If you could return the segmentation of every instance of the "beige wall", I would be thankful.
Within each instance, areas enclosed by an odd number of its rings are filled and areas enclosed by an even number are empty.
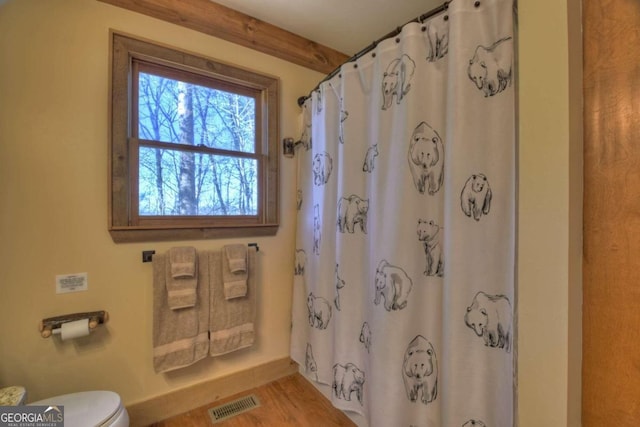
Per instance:
[[[141,263],[141,250],[163,251],[174,245],[190,244],[200,248],[219,248],[226,240],[114,245],[107,231],[107,132],[109,32],[110,28],[281,77],[281,137],[298,135],[298,97],[309,92],[323,75],[226,42],[91,0],[11,0],[0,7],[0,235],[0,385],[19,384],[26,386],[32,399],[85,389],[110,389],[118,392],[127,404],[284,357],[289,355],[290,314],[295,218],[295,160],[281,158],[281,227],[276,237],[241,240],[259,242],[262,265],[257,344],[254,349],[202,362],[164,376],[153,373],[151,342],[152,309],[151,264]],[[36,327],[42,318],[68,313],[102,309],[109,311],[111,319],[106,328],[73,343],[41,338]],[[88,272],[89,291],[56,296],[55,274]]]
[[[282,136],[296,136],[297,97],[307,92],[321,77],[318,73],[206,36],[93,1],[81,0],[12,0],[0,8],[0,183],[0,327],[0,384],[24,384],[35,398],[75,390],[102,388],[116,390],[128,404],[288,355],[291,269],[293,253],[294,161],[281,159],[282,228],[275,238],[256,239],[261,246],[263,288],[260,303],[260,338],[256,349],[232,356],[199,362],[196,366],[167,375],[154,375],[151,365],[151,265],[139,262],[142,249],[165,250],[176,243],[114,245],[106,230],[108,28],[112,28],[282,77]],[[519,297],[519,420],[522,427],[545,425],[579,425],[581,194],[580,54],[578,1],[520,0],[520,108]],[[109,325],[90,339],[63,344],[40,338],[35,327],[41,318],[68,312],[107,309],[113,317]],[[54,291],[55,274],[89,272],[89,292],[57,296]],[[223,241],[185,242],[201,248],[219,247]]]
[[[575,0],[519,0],[519,190],[518,297],[519,314],[518,345],[518,398],[520,427],[555,426],[580,426],[581,365],[581,320],[582,280],[581,274],[582,228],[582,63],[580,2]]]

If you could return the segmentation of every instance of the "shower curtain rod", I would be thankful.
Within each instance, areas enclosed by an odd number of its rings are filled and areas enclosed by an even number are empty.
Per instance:
[[[409,21],[403,25],[398,27],[393,31],[376,40],[366,47],[348,59],[342,64],[335,69],[319,82],[317,86],[311,91],[309,95],[299,97],[297,101],[298,105],[302,106],[307,99],[311,96],[311,93],[318,89],[321,84],[326,81],[329,80],[336,75],[344,64],[355,61],[375,48],[382,41],[400,34],[402,27],[413,22],[419,22],[421,23],[425,20],[443,11],[447,10],[449,3],[453,0],[448,0],[439,6]]]

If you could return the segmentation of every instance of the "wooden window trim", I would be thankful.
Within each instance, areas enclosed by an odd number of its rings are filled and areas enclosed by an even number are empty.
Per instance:
[[[115,243],[268,236],[276,234],[279,224],[279,200],[278,196],[279,180],[278,167],[279,79],[213,60],[203,56],[138,39],[111,31],[110,125],[109,148],[109,177],[108,230]],[[145,221],[137,221],[137,212],[132,212],[131,204],[132,191],[130,182],[138,166],[137,146],[144,142],[134,137],[130,121],[132,81],[131,66],[134,59],[184,70],[228,84],[235,89],[239,86],[251,88],[248,92],[257,92],[260,101],[255,108],[263,107],[257,112],[256,135],[256,153],[245,153],[252,158],[258,158],[260,173],[259,186],[258,215],[245,217],[180,217],[189,221],[185,223],[175,224],[175,217],[145,217]],[[223,155],[225,150],[213,149]],[[167,143],[175,149],[177,144]]]

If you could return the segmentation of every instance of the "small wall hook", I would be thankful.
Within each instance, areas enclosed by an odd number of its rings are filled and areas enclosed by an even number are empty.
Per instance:
[[[290,138],[284,138],[283,141],[283,155],[290,158],[294,157],[295,153],[295,144],[293,138],[288,137]]]
[[[285,157],[292,158],[294,157],[296,147],[304,143],[300,140],[294,142],[293,138],[284,138],[282,142],[283,142],[283,154]]]

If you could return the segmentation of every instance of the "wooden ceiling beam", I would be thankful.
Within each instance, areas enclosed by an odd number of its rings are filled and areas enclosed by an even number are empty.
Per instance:
[[[327,74],[334,70],[350,57],[345,54],[314,42],[278,27],[209,0],[97,0],[103,2],[194,30],[247,47],[314,70]]]

